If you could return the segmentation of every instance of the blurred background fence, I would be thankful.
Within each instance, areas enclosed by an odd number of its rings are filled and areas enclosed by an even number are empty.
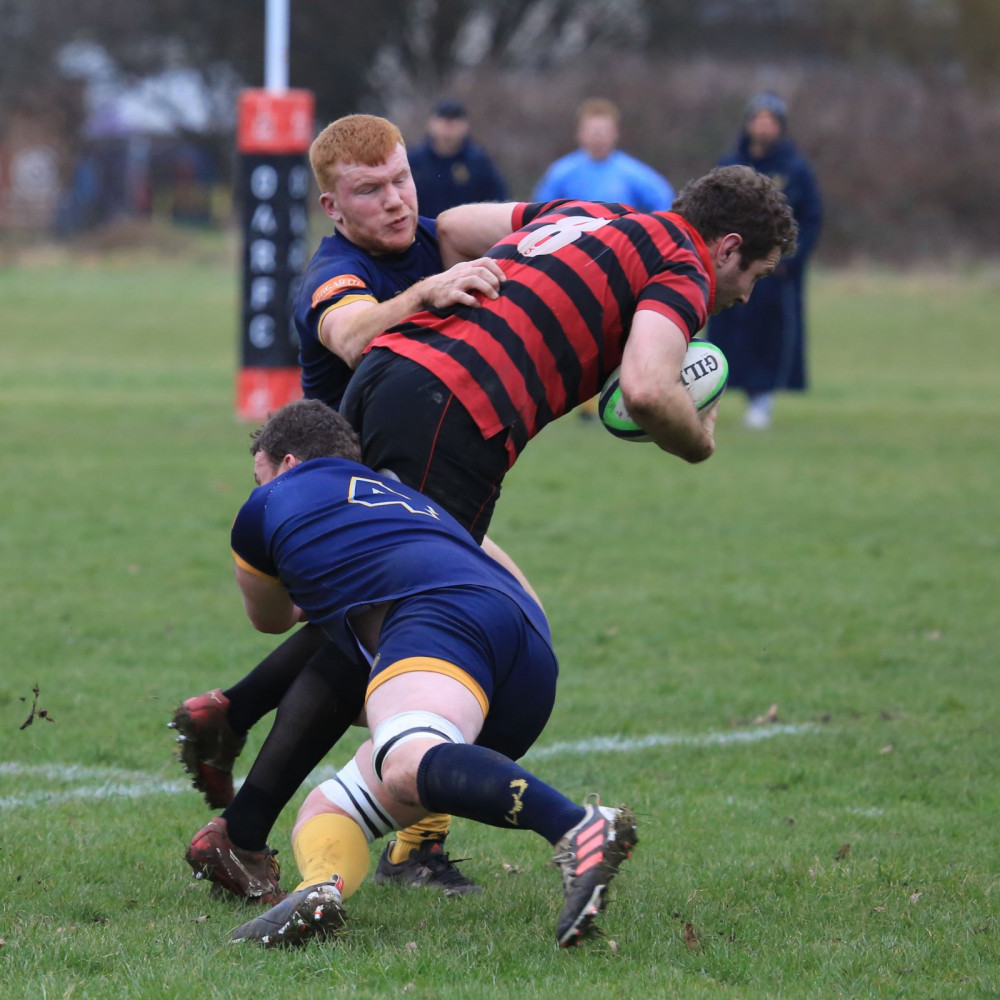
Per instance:
[[[989,0],[511,0],[501,5],[481,0],[373,0],[360,6],[292,0],[291,84],[316,94],[317,128],[343,113],[365,110],[395,119],[412,145],[421,139],[427,111],[442,96],[458,97],[469,109],[474,134],[506,176],[513,198],[526,198],[547,163],[574,147],[574,109],[585,96],[608,96],[622,108],[622,147],[662,171],[676,187],[707,169],[736,141],[746,100],[761,89],[775,89],[790,105],[790,133],[816,168],[828,210],[820,257],[832,263],[872,257],[896,263],[996,255],[994,235],[1000,224],[1000,3]],[[261,85],[264,1],[213,8],[190,0],[150,0],[144,5],[104,0],[76,9],[64,0],[2,0],[0,83],[0,234],[7,249],[38,240],[75,239],[114,224],[150,219],[175,225],[231,226],[235,97],[242,87]]]

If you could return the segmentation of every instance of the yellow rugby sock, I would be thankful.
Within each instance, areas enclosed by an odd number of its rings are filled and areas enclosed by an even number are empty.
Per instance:
[[[357,890],[367,873],[370,859],[368,842],[359,825],[348,816],[337,813],[322,813],[309,819],[301,828],[292,843],[293,851],[302,879],[296,890],[329,880],[333,874],[340,875],[344,881],[343,898],[347,898]]]
[[[423,841],[431,839],[441,841],[447,836],[450,826],[451,816],[446,814],[430,814],[417,823],[397,833],[395,841],[389,850],[389,862],[396,864],[409,859],[411,850],[419,849]]]

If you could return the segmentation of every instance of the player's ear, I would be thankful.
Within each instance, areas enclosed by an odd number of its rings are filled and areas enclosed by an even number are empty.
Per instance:
[[[341,222],[343,217],[338,208],[334,196],[329,192],[324,192],[320,195],[319,202],[325,213],[336,223]]]
[[[300,460],[294,454],[288,453],[283,458],[279,464],[277,474],[279,475],[290,470],[299,464],[300,464]]]
[[[729,233],[719,239],[715,249],[716,259],[718,263],[725,263],[731,260],[734,255],[739,256],[744,241],[742,235],[735,233]]]

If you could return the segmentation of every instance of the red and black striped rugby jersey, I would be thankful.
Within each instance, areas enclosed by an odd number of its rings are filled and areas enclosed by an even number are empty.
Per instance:
[[[621,363],[624,345],[636,310],[651,309],[670,319],[690,338],[706,323],[715,292],[714,272],[703,239],[683,218],[671,212],[639,213],[623,205],[575,201],[518,204],[514,212],[515,231],[488,252],[501,266],[506,276],[498,300],[482,299],[478,306],[419,312],[374,340],[371,346],[387,348],[418,363],[441,379],[470,413],[485,438],[508,428],[511,465],[524,445],[548,423],[597,393],[609,374]]]

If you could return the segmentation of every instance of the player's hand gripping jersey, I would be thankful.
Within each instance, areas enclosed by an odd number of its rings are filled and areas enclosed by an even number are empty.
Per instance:
[[[337,409],[353,370],[342,359],[328,349],[319,339],[320,324],[329,311],[359,300],[377,304],[388,300],[424,278],[440,273],[443,267],[437,240],[436,224],[432,219],[420,217],[414,241],[403,253],[373,256],[337,232],[322,240],[303,277],[294,307],[294,320],[300,343],[299,362],[302,369],[303,392],[306,397],[318,399]]]
[[[452,517],[415,490],[378,475],[367,467],[338,457],[307,460],[252,492],[235,519],[231,536],[232,551],[239,565],[253,573],[279,579],[295,603],[351,656],[358,650],[347,619],[352,611],[387,601],[444,588],[468,586],[499,591],[515,602],[533,627],[548,640],[549,630],[541,609],[506,570],[484,552]]]
[[[510,462],[543,426],[597,393],[611,371],[621,363],[624,345],[635,311],[649,308],[667,317],[690,338],[705,324],[714,299],[714,271],[703,239],[681,216],[668,212],[638,213],[622,205],[572,201],[518,204],[513,219],[516,231],[492,248],[488,255],[499,261],[506,276],[499,299],[482,299],[476,308],[457,307],[445,313],[422,311],[374,340],[371,346],[387,348],[422,365],[440,378],[470,413],[485,439],[510,428]]]

